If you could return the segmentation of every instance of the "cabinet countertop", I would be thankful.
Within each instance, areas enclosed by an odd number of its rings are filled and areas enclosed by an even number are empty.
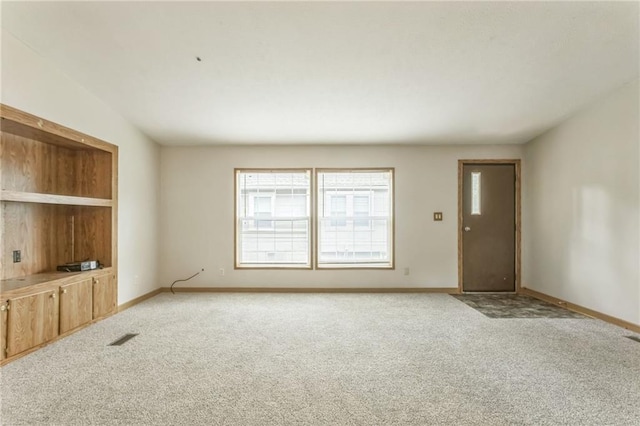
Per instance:
[[[18,277],[4,280],[0,280],[0,296],[5,297],[11,295],[25,289],[36,290],[40,287],[47,287],[54,284],[59,285],[63,285],[68,281],[76,281],[79,279],[87,278],[111,272],[114,269],[111,267],[81,272],[55,272],[36,274],[22,277]]]

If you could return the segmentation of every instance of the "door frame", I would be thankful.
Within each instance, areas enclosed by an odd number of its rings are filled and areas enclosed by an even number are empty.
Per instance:
[[[514,165],[515,179],[515,281],[515,293],[519,293],[521,289],[521,159],[459,159],[458,162],[458,293],[464,293],[463,288],[463,183],[463,171],[464,165],[471,165],[475,164],[492,165],[490,164],[500,165],[507,164]]]

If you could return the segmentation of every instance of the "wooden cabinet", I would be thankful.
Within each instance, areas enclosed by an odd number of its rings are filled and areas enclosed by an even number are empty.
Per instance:
[[[6,321],[0,328],[6,335],[9,357],[24,351],[30,345],[36,346],[50,338],[53,329],[48,325],[55,312],[55,335],[69,332],[93,320],[115,312],[117,301],[117,175],[118,150],[117,146],[5,105],[0,105],[0,300],[8,309]],[[99,260],[105,271],[92,271],[76,278],[73,273],[55,273],[58,265],[85,260]],[[98,286],[91,281],[98,274],[109,274],[108,285]],[[93,292],[97,286],[98,312],[92,312],[96,301]],[[24,306],[29,306],[32,312],[27,315]],[[55,310],[49,310],[48,306],[56,304]]]
[[[66,333],[88,323],[93,319],[92,306],[92,278],[86,278],[78,281],[59,286],[60,298],[60,334]]]
[[[7,313],[8,315],[7,306],[8,306],[7,302],[3,300],[4,301],[0,301],[0,362],[6,358],[6,351],[7,347],[6,343],[7,321]]]
[[[112,274],[102,274],[93,278],[93,318],[96,319],[106,316],[115,312],[116,308],[116,300],[117,284],[115,276]]]
[[[9,307],[7,325],[7,347],[6,354],[8,358],[53,339],[58,336],[58,302],[55,290],[47,290],[35,294],[8,299]]]
[[[28,353],[38,347],[90,324],[94,321],[94,287],[98,298],[102,301],[98,319],[117,311],[116,304],[117,290],[115,282],[115,271],[112,267],[98,270],[74,273],[57,272],[37,274],[26,277],[2,281],[2,290],[0,294],[0,333],[2,337],[0,360],[3,364],[18,356]],[[99,286],[93,282],[105,283]]]

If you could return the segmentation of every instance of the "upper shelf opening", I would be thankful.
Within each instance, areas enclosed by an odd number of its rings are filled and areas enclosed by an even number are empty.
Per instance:
[[[116,181],[115,177],[118,151],[117,146],[5,105],[0,105],[0,190],[4,191],[111,200],[116,198]]]

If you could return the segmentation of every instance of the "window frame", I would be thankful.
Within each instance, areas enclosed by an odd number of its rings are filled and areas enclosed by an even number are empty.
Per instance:
[[[395,270],[395,206],[395,167],[368,167],[366,168],[318,168],[314,169],[314,180],[313,195],[315,199],[313,215],[314,217],[314,235],[313,262],[315,270]],[[318,210],[320,204],[317,199],[322,196],[319,186],[319,174],[324,173],[365,173],[367,172],[389,172],[391,180],[389,189],[390,193],[389,244],[389,248],[391,252],[388,264],[363,263],[359,264],[355,263],[332,263],[322,264],[319,262],[320,250],[320,221],[321,216]],[[373,200],[370,199],[370,204],[369,209],[372,209]]]
[[[233,228],[234,236],[234,269],[239,270],[312,270],[314,265],[314,239],[315,235],[314,231],[315,189],[313,168],[234,168],[234,189],[233,194],[234,216],[234,224]],[[239,241],[240,237],[238,224],[239,220],[238,210],[239,204],[239,176],[243,173],[292,173],[297,172],[304,173],[308,173],[309,179],[309,200],[308,223],[308,264],[259,263],[240,263],[240,245]],[[272,202],[272,212],[275,212],[275,198]]]

